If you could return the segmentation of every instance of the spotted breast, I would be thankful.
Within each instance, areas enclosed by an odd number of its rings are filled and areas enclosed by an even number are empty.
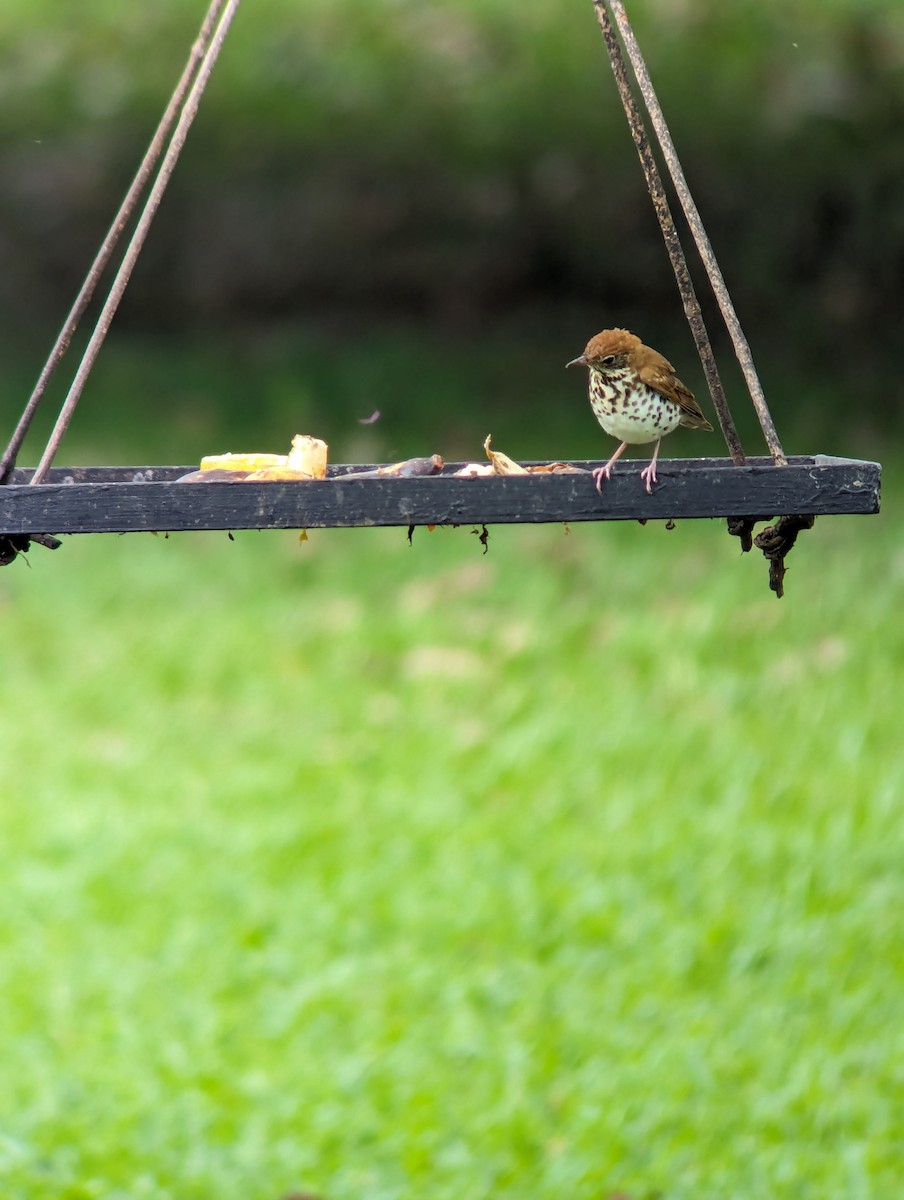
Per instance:
[[[674,431],[680,423],[681,413],[679,406],[637,379],[629,369],[606,374],[590,369],[589,396],[593,412],[605,432],[631,445],[653,442]]]

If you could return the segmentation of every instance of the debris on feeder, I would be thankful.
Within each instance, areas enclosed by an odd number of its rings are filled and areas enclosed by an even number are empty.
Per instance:
[[[514,461],[502,452],[491,450],[491,435],[487,435],[484,444],[484,450],[493,468],[494,473],[501,475],[523,475],[528,473],[527,469]]]
[[[270,482],[307,481],[326,478],[328,453],[328,446],[323,440],[307,435],[298,434],[293,439],[289,455],[251,452],[229,453],[205,456],[201,461],[199,470],[181,477],[178,482],[188,483],[203,482]]]
[[[570,463],[560,462],[557,461],[532,465],[527,468],[528,474],[561,474],[565,473],[576,474],[586,474],[591,473]]]
[[[355,479],[396,477],[407,478],[437,474],[445,467],[444,459],[438,453],[427,457],[414,458],[387,465],[365,470],[348,472],[341,476],[342,480]]]
[[[224,472],[245,475],[255,471],[283,466],[287,463],[287,455],[280,455],[272,453],[247,453],[241,452],[207,456],[201,459],[199,472]]]
[[[469,478],[494,476],[496,472],[492,463],[479,463],[473,462],[467,464],[454,473],[455,477]]]
[[[524,466],[516,462],[502,452],[491,449],[492,435],[488,435],[484,443],[484,449],[489,459],[489,463],[468,463],[453,474],[458,477],[486,477],[496,475],[511,475],[573,473],[587,474],[587,472],[568,463],[558,462],[550,462]]]

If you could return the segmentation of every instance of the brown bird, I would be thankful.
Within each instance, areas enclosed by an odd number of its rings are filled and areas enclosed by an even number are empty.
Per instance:
[[[676,376],[673,366],[665,357],[646,345],[634,334],[622,329],[603,330],[591,339],[581,356],[567,363],[567,367],[582,365],[589,368],[589,398],[595,416],[605,432],[622,440],[619,447],[604,466],[594,469],[593,474],[597,489],[601,491],[603,478],[609,479],[613,465],[629,445],[656,442],[652,462],[640,472],[648,493],[652,494],[652,485],[657,482],[656,463],[662,437],[682,426],[711,431],[712,427],[703,414],[692,393]]]

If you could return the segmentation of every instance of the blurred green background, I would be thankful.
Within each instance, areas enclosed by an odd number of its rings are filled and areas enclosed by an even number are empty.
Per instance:
[[[904,571],[898,518],[900,292],[904,269],[904,11],[899,0],[632,0],[630,9],[689,177],[748,333],[787,449],[883,457],[887,516],[820,519],[793,550],[782,603],[768,594],[763,559],[741,555],[719,521],[491,528],[487,554],[469,529],[332,531],[70,538],[0,571],[0,871],[0,1195],[11,1200],[276,1200],[302,1192],[322,1200],[725,1200],[892,1200],[904,1175],[904,971],[901,695]],[[588,411],[583,381],[561,368],[601,326],[624,323],[666,352],[698,393],[705,391],[589,1],[245,0],[143,256],[60,455],[62,463],[192,463],[209,451],[285,449],[296,431],[325,436],[335,462],[431,453],[477,457],[487,432],[512,457],[603,456],[611,447]],[[160,114],[203,15],[198,4],[5,0],[0,9],[0,409],[5,440]],[[735,367],[713,317],[723,376],[751,451],[761,449]],[[20,461],[34,463],[68,375],[64,369]],[[721,454],[718,436],[677,433],[665,453]]]
[[[110,462],[139,427],[147,454],[194,460],[212,436],[291,434],[298,412],[343,451],[475,453],[489,421],[510,452],[561,454],[600,449],[599,436],[560,366],[600,327],[624,323],[675,358],[693,387],[704,387],[590,5],[554,0],[516,7],[498,0],[388,0],[364,6],[345,0],[267,0],[241,9],[91,389],[118,394],[116,406],[84,403],[69,458],[88,440]],[[904,105],[904,12],[897,0],[712,4],[698,0],[638,0],[630,10],[687,172],[754,350],[781,428],[794,449],[875,452],[900,422],[893,380],[901,317],[895,298],[904,274],[904,164],[899,147]],[[18,407],[142,153],[200,21],[199,6],[171,0],[145,6],[91,3],[74,8],[33,0],[6,0],[0,20],[0,327],[5,343],[1,408],[7,424]],[[709,305],[729,391],[745,432],[752,428],[732,357]],[[351,425],[379,399],[389,418],[362,447]]]

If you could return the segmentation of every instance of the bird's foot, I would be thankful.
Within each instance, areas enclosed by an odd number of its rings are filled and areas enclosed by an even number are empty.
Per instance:
[[[611,476],[611,462],[592,470],[592,475],[597,491],[601,494],[603,479],[609,480]]]
[[[641,470],[641,479],[644,480],[646,492],[652,496],[653,490],[653,484],[658,483],[658,477],[656,471],[656,464],[655,459],[647,466]]]

